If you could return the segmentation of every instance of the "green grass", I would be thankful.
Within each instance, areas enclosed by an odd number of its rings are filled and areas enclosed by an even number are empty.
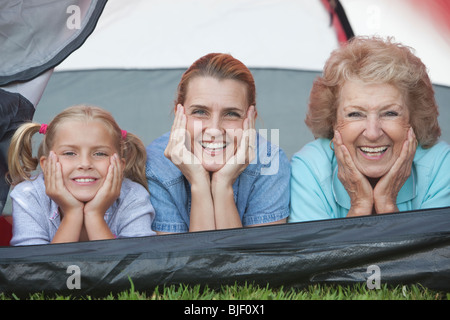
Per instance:
[[[31,294],[26,300],[450,300],[450,293],[437,292],[418,285],[390,287],[385,285],[378,289],[370,290],[365,285],[359,284],[349,286],[327,285],[312,285],[303,289],[294,289],[261,287],[248,284],[244,285],[240,285],[224,286],[219,289],[211,289],[207,287],[181,285],[177,286],[172,285],[155,288],[152,292],[142,292],[136,291],[131,281],[131,288],[122,292],[99,298],[91,296],[78,297],[64,296],[47,296],[42,293],[37,293]],[[17,300],[19,299],[16,295],[8,296],[0,293],[0,300]]]

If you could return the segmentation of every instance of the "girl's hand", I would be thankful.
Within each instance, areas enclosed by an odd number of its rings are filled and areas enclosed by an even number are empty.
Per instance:
[[[59,207],[61,223],[52,240],[52,243],[57,243],[74,242],[79,241],[83,223],[83,210],[84,204],[76,199],[65,186],[62,176],[62,169],[57,157],[53,151],[50,151],[49,156],[45,159],[41,159],[41,166],[43,170],[46,193]]]
[[[250,106],[247,112],[247,117],[243,123],[243,131],[241,140],[234,156],[231,157],[219,171],[212,174],[212,186],[222,185],[230,187],[238,177],[255,158],[256,154],[256,141],[255,118],[255,111],[254,106]]]
[[[120,160],[117,154],[114,154],[110,159],[110,164],[106,178],[103,184],[97,192],[93,199],[86,203],[84,209],[84,226],[89,240],[110,239],[114,239],[115,237],[112,233],[104,218],[106,212],[120,195],[123,178],[124,160]]]
[[[179,104],[175,113],[174,121],[171,130],[169,141],[164,153],[164,155],[176,165],[190,183],[193,184],[199,182],[209,181],[209,174],[203,167],[200,160],[190,151],[186,147],[186,136],[187,132],[186,127],[186,116],[184,113],[184,107]]]
[[[65,186],[62,176],[62,170],[61,165],[58,161],[57,155],[52,151],[50,151],[49,156],[43,162],[44,181],[45,185],[46,194],[57,204],[64,214],[68,214],[71,212],[76,212],[82,216],[83,208],[84,204],[75,198]]]
[[[347,148],[343,143],[340,133],[336,129],[333,141],[335,154],[337,159],[338,167],[338,177],[345,188],[350,197],[351,207],[347,216],[369,215],[372,213],[373,203],[373,192],[371,184],[368,180],[356,167]]]
[[[110,164],[107,175],[102,185],[97,192],[93,199],[86,203],[84,207],[84,215],[96,215],[102,218],[107,210],[114,202],[120,195],[120,192],[123,180],[124,160],[119,159],[118,155],[114,154],[110,159]]]
[[[396,203],[398,193],[410,175],[411,173],[412,165],[416,150],[417,142],[415,135],[412,128],[410,128],[406,139],[404,143],[399,157],[389,171],[379,180],[374,189],[375,212],[379,213],[397,212],[398,210]]]

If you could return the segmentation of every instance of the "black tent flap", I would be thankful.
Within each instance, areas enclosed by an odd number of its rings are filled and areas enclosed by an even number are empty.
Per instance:
[[[63,244],[0,248],[0,292],[22,295],[36,292],[99,296],[130,289],[130,279],[137,290],[147,291],[164,284],[200,284],[215,288],[227,284],[242,283],[300,288],[311,284],[324,283],[342,284],[365,283],[372,289],[378,284],[382,285],[421,284],[431,289],[448,291],[450,287],[450,207],[385,215],[319,221],[241,229],[236,229],[125,239]]]
[[[0,1],[0,46],[1,50],[0,63],[0,82],[1,86],[17,81],[21,82],[33,79],[42,73],[56,66],[82,45],[94,29],[107,1],[108,0],[64,0],[54,1],[29,0],[25,1]]]

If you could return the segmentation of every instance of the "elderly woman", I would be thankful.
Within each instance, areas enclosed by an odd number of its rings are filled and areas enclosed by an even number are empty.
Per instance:
[[[316,140],[304,146],[291,160],[291,210],[288,222],[294,222],[386,213],[435,207],[450,206],[450,147],[446,142],[437,142],[441,131],[437,120],[438,112],[433,89],[424,64],[408,48],[391,40],[361,37],[354,39],[345,46],[334,51],[324,67],[323,75],[314,82],[310,97],[309,108],[305,122],[312,131]]]
[[[171,131],[152,142],[147,149],[148,158],[146,172],[153,205],[157,214],[152,227],[158,234],[221,229],[271,224],[284,223],[289,213],[289,183],[290,171],[289,160],[281,149],[269,143],[255,132],[256,107],[255,84],[251,71],[241,62],[228,54],[212,53],[198,59],[183,75],[179,84],[175,108],[175,117]]]

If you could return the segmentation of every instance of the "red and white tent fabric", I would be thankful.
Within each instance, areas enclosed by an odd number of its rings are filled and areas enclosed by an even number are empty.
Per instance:
[[[338,45],[337,40],[346,41],[346,35],[338,15],[330,11],[337,7],[338,1],[301,1],[297,0],[247,1],[240,0],[190,1],[181,0],[161,1],[136,0],[128,3],[109,0],[95,31],[82,47],[68,58],[58,69],[62,70],[122,68],[129,69],[185,68],[201,55],[211,52],[230,52],[251,67],[260,68],[276,68],[310,70],[320,70],[330,51]],[[450,66],[448,57],[450,52],[450,2],[446,0],[399,0],[394,2],[386,0],[341,0],[340,4],[345,11],[350,26],[356,35],[368,35],[393,36],[399,41],[411,46],[430,68],[430,73],[434,83],[442,85],[450,85],[448,73]],[[335,19],[330,21],[333,14]]]
[[[276,68],[314,70],[320,70],[330,51],[337,47],[337,40],[334,30],[330,26],[330,17],[322,1],[274,0],[263,1],[223,0],[210,1],[206,0],[188,1],[179,0],[161,1],[136,0],[125,3],[119,0],[109,0],[95,31],[80,50],[71,55],[58,69],[62,70],[123,68],[124,69],[162,69],[185,68],[198,58],[210,52],[228,52],[244,62],[250,67],[259,68]]]
[[[450,86],[450,0],[398,0],[394,1],[384,0],[340,0],[346,12],[350,24],[356,35],[370,35],[374,34],[386,37],[393,36],[398,41],[408,46],[412,47],[428,68],[432,82],[437,85]]]

